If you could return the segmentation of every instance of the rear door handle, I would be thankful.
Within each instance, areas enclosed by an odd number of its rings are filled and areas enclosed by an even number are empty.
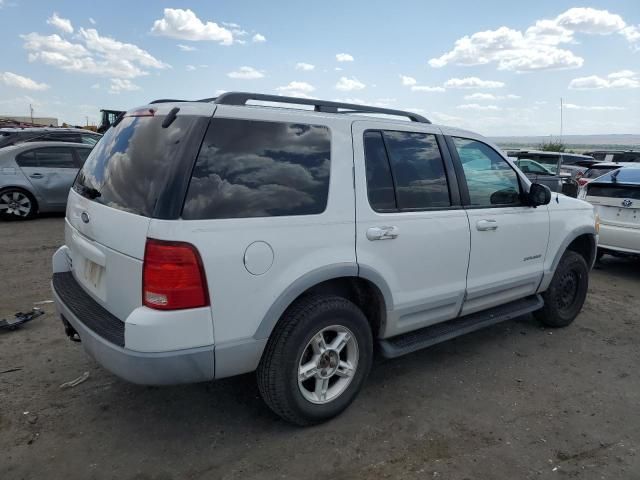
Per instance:
[[[480,231],[494,231],[498,229],[498,224],[496,220],[488,220],[484,219],[486,220],[481,220],[477,221],[476,226],[477,230]]]
[[[39,173],[34,173],[28,176],[31,178],[38,179],[40,179],[44,177],[44,175],[40,173]]]
[[[368,229],[366,233],[367,239],[371,241],[378,240],[388,240],[397,238],[399,234],[399,229],[395,226],[384,226],[380,227],[373,227]]]

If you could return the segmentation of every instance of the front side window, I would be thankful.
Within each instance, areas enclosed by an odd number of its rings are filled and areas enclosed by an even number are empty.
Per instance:
[[[215,118],[211,122],[200,150],[192,176],[182,214],[183,219],[216,219],[320,214],[326,209],[329,186],[331,140],[329,128],[323,126],[277,122]]]
[[[464,171],[469,192],[471,206],[482,207],[513,206],[521,204],[520,195],[520,186],[517,174],[504,158],[489,146],[476,140],[452,137]]]

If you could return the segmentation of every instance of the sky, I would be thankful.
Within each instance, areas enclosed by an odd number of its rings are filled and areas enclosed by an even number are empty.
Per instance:
[[[564,104],[564,134],[640,133],[640,0],[591,1],[537,0],[533,2],[459,0],[454,2],[407,0],[383,1],[375,0],[306,2],[245,0],[223,1],[122,1],[94,2],[22,0],[0,0],[0,43],[3,47],[0,65],[0,114],[29,115],[30,103],[36,116],[52,116],[72,124],[97,123],[100,108],[127,110],[158,98],[198,99],[215,96],[225,91],[247,91],[344,101],[416,111],[436,123],[470,129],[486,135],[560,135],[560,98]]]

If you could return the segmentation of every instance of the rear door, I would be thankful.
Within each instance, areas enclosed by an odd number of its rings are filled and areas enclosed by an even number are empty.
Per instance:
[[[456,317],[460,310],[465,292],[470,242],[469,226],[466,214],[460,203],[455,173],[439,128],[429,125],[409,125],[396,128],[381,128],[379,122],[357,121],[352,126],[355,164],[356,212],[356,251],[361,276],[382,278],[387,283],[394,305],[387,305],[388,310],[394,310],[387,320],[383,338],[413,330]]]
[[[51,207],[63,207],[70,189],[77,172],[78,167],[72,148],[56,146],[37,148],[24,152],[16,157],[16,161],[42,199]]]
[[[458,137],[451,137],[449,144],[457,156],[462,168],[466,190],[462,194],[469,220],[471,235],[471,250],[467,281],[467,293],[462,313],[467,314],[482,310],[527,296],[535,293],[541,280],[549,233],[549,216],[547,206],[533,208],[523,204],[523,186],[518,174],[505,158],[489,145],[477,139]]]

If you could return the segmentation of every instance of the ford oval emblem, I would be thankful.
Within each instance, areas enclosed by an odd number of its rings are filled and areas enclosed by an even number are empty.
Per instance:
[[[622,202],[622,206],[626,208],[630,208],[633,204],[633,201],[629,199],[624,199]]]
[[[89,214],[85,211],[83,211],[80,216],[83,222],[85,223],[89,223],[90,219],[90,218]]]

